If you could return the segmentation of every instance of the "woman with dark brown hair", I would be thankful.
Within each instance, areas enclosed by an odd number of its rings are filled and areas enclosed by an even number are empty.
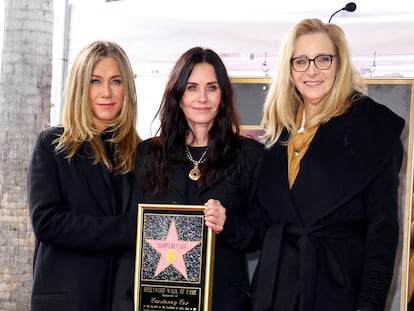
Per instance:
[[[195,47],[185,52],[176,63],[169,77],[158,114],[161,122],[157,136],[149,139],[139,144],[137,154],[137,190],[138,203],[189,204],[205,205],[205,224],[219,234],[216,237],[213,292],[212,311],[241,311],[250,309],[250,294],[246,265],[245,252],[256,248],[254,241],[255,231],[246,219],[254,216],[249,204],[253,195],[257,169],[262,154],[263,146],[257,141],[240,135],[239,118],[233,98],[233,88],[225,67],[218,54],[209,49]]]

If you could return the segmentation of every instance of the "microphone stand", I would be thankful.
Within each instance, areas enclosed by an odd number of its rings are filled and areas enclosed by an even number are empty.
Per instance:
[[[356,9],[356,4],[353,2],[349,2],[351,3],[348,3],[342,8],[333,13],[330,17],[328,23],[330,23],[333,16],[339,12],[343,10],[350,12],[354,12]]]
[[[330,17],[328,23],[330,23],[333,16],[337,14],[337,13],[346,9],[344,8],[346,7],[342,8],[333,13]]]

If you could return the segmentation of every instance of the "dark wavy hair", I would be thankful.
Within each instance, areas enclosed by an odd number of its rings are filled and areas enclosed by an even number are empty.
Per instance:
[[[203,173],[199,183],[210,182],[215,176],[226,173],[226,168],[230,167],[236,155],[240,145],[240,119],[235,106],[233,87],[224,64],[219,55],[211,49],[195,47],[186,51],[178,60],[171,71],[163,96],[162,101],[156,116],[160,118],[160,126],[144,163],[144,171],[143,188],[155,194],[164,192],[169,184],[164,172],[169,160],[186,162],[185,149],[186,138],[191,130],[180,106],[181,99],[185,91],[189,77],[195,65],[202,63],[207,63],[213,65],[221,93],[221,100],[218,111],[208,135],[208,152],[206,156],[206,162],[203,166]]]

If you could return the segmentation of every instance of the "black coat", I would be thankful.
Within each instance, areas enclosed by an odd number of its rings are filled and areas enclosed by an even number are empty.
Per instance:
[[[288,168],[287,147],[278,143],[265,153],[258,188],[258,199],[267,216],[269,225],[255,277],[255,310],[312,311],[330,310],[341,311],[355,311],[358,306],[363,310],[383,310],[393,272],[395,253],[399,236],[398,211],[398,197],[399,175],[403,151],[400,136],[405,121],[385,107],[365,98],[354,103],[349,112],[334,118],[320,126],[300,164],[300,170],[293,186],[289,189],[287,173]]]
[[[121,251],[130,251],[134,249],[136,220],[134,216],[119,215],[128,209],[133,181],[133,174],[121,176],[122,206],[116,206],[109,173],[101,164],[94,165],[89,146],[84,144],[76,156],[69,162],[63,153],[55,154],[53,141],[62,133],[62,128],[49,128],[40,134],[34,148],[28,174],[28,190],[30,214],[36,240],[33,273],[32,311],[109,311],[111,306],[114,272],[117,265],[117,254]]]
[[[196,195],[198,197],[197,201],[190,204],[203,204],[210,199],[218,199],[226,209],[227,219],[222,232],[216,236],[213,290],[213,311],[239,311],[248,310],[250,303],[250,293],[245,256],[245,252],[253,246],[254,228],[247,223],[246,218],[250,208],[249,203],[253,195],[253,186],[257,180],[256,176],[261,156],[263,152],[263,145],[252,139],[243,139],[238,157],[233,160],[243,162],[241,173],[237,174],[231,181],[221,175],[209,185],[202,186]],[[187,204],[185,193],[185,183],[188,178],[188,171],[183,163],[168,163],[166,174],[171,183],[169,189],[164,193],[155,197],[150,193],[144,192],[141,187],[137,187],[138,203],[181,204]],[[150,139],[139,144],[137,159],[137,183],[142,182],[142,164],[148,149],[152,143]]]

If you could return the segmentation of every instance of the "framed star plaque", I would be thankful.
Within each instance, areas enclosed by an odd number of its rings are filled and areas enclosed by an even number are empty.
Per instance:
[[[199,205],[138,204],[137,241],[135,267],[134,297],[135,311],[163,311],[167,310],[182,311],[211,311],[211,305],[213,278],[215,234],[211,229],[205,226],[204,215],[204,206]]]

